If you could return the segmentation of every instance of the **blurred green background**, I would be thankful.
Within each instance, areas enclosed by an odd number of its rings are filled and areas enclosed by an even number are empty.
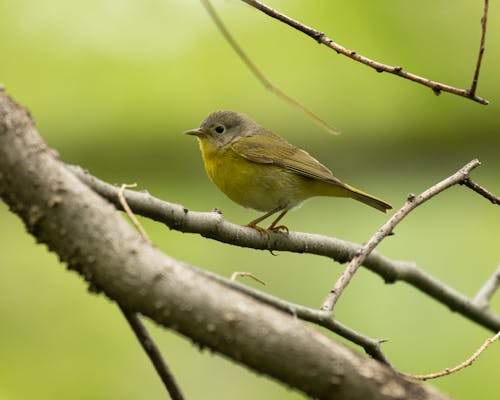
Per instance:
[[[487,107],[447,94],[436,97],[431,90],[387,74],[379,74],[334,52],[238,1],[213,1],[232,33],[257,65],[276,84],[343,131],[340,137],[329,136],[302,114],[267,92],[233,53],[197,0],[96,1],[28,0],[3,0],[0,4],[0,80],[12,96],[31,111],[44,138],[68,162],[82,165],[94,174],[113,183],[136,182],[155,196],[204,212],[219,206],[228,220],[244,224],[258,214],[231,203],[207,180],[195,140],[180,133],[197,126],[211,110],[224,108],[240,111],[303,147],[333,169],[338,177],[399,207],[409,193],[419,193],[477,156],[484,164],[472,174],[475,181],[500,194],[500,74],[500,26],[498,4],[491,4],[487,45],[478,94],[492,101]],[[85,283],[25,233],[22,223],[1,204],[0,209],[0,399],[110,399],[165,398],[163,388],[116,306],[102,296],[88,295]],[[270,5],[324,32],[339,43],[372,58],[461,88],[470,85],[478,48],[482,2],[430,0],[416,2],[308,1],[269,1]],[[361,269],[339,304],[335,314],[341,321],[370,336],[390,339],[383,349],[398,370],[415,373],[433,372],[462,362],[492,333],[453,313],[405,284],[385,285],[377,276]],[[464,187],[455,187],[415,211],[378,249],[390,258],[416,261],[424,270],[472,297],[500,261],[500,210]],[[294,302],[318,308],[341,269],[338,264],[316,256],[280,253],[276,258],[265,252],[241,249],[173,231],[153,222],[141,220],[157,246],[174,257],[227,276],[234,271],[250,271],[268,283],[264,290]],[[188,339],[148,324],[189,399],[300,399],[304,396],[211,353],[199,351]],[[362,243],[386,220],[386,216],[353,201],[317,198],[287,217],[286,224],[293,230],[318,233]],[[431,383],[455,399],[494,398],[498,392],[499,344],[495,344],[469,369]],[[500,313],[500,295],[491,304]]]

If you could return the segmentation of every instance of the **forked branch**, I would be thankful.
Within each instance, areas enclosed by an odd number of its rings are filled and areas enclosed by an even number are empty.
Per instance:
[[[372,68],[378,72],[386,72],[431,88],[436,95],[446,92],[470,99],[486,106],[489,102],[485,99],[476,95],[477,83],[483,55],[486,31],[486,24],[488,9],[488,0],[485,1],[485,5],[482,26],[481,44],[473,80],[472,85],[470,89],[462,89],[432,80],[404,70],[402,66],[395,66],[387,65],[364,56],[335,42],[324,33],[314,28],[308,26],[276,10],[257,0],[241,0],[249,5],[305,34],[320,43],[343,55]]]
[[[443,191],[454,185],[464,183],[469,180],[469,175],[472,169],[480,165],[479,160],[475,159],[470,162],[451,176],[436,184],[417,196],[411,194],[405,203],[398,212],[395,213],[360,249],[352,259],[349,264],[330,291],[321,308],[325,311],[333,311],[334,306],[354,275],[366,258],[384,238],[391,234],[396,226],[412,211],[417,207]]]
[[[39,136],[27,111],[0,91],[0,196],[24,222],[27,229],[42,243],[46,243],[71,269],[79,272],[92,286],[101,291],[127,309],[141,314],[188,337],[194,342],[269,376],[314,398],[353,399],[353,392],[359,398],[382,399],[394,399],[393,393],[409,398],[417,396],[421,399],[445,399],[445,396],[430,388],[402,378],[389,368],[376,361],[364,359],[287,314],[251,297],[212,280],[196,268],[169,257],[144,241],[116,211],[112,206],[71,173]]]
[[[349,262],[361,249],[361,245],[321,235],[296,232],[291,232],[287,235],[279,233],[271,233],[268,239],[253,229],[227,222],[220,212],[197,212],[191,211],[178,204],[169,203],[142,192],[125,190],[124,194],[130,207],[135,213],[163,223],[172,229],[184,232],[197,233],[205,237],[237,246],[266,250],[286,251],[298,253],[307,253],[328,257],[340,263]],[[478,306],[471,299],[425,272],[414,263],[389,259],[373,250],[362,263],[366,268],[377,274],[387,282],[403,281],[409,284],[469,319],[495,332],[500,331],[500,317],[488,310]],[[75,166],[66,166],[81,180],[102,196],[112,202],[116,207],[121,208],[116,195],[119,188],[103,181]]]
[[[491,299],[500,286],[500,264],[495,271],[479,290],[477,294],[474,298],[473,301],[476,305],[483,308],[489,308],[489,303]]]

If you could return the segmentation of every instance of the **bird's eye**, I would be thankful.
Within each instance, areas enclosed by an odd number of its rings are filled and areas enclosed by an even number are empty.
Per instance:
[[[220,125],[219,125],[215,128],[215,132],[219,133],[219,134],[223,133],[225,129],[224,126]]]

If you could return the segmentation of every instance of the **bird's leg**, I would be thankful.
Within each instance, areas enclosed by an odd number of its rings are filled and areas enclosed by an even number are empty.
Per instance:
[[[269,230],[275,230],[274,226],[276,222],[280,220],[284,215],[286,211],[282,212],[278,218],[271,225],[268,229],[265,229],[256,225],[260,222],[279,211],[283,210],[283,209],[282,205],[272,210],[256,219],[250,222],[245,226],[252,228],[269,237]]]
[[[289,231],[288,227],[284,225],[280,225],[276,226],[276,225],[285,215],[288,211],[289,210],[285,209],[280,214],[272,223],[267,229],[269,231],[279,231],[281,230],[286,232],[287,234]]]

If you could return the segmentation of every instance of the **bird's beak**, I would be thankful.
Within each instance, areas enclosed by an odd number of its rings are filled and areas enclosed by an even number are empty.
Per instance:
[[[192,129],[184,132],[184,134],[195,136],[201,137],[199,136],[205,136],[206,134],[206,133],[203,129],[199,128],[195,128],[197,129]]]

